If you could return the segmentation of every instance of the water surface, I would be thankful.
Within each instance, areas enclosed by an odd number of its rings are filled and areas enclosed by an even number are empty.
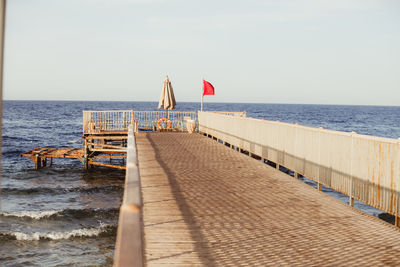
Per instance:
[[[82,139],[82,110],[116,110],[121,109],[156,110],[157,102],[90,102],[48,101],[3,101],[2,185],[0,221],[0,265],[5,266],[64,266],[68,265],[83,266],[91,265],[100,266],[111,266],[112,262],[118,216],[123,190],[124,171],[99,168],[84,170],[80,162],[72,159],[55,159],[52,167],[34,170],[34,164],[27,158],[22,158],[18,155],[37,147],[81,147],[82,143],[71,143],[70,141]],[[400,107],[303,105],[269,104],[205,103],[205,109],[210,110],[245,111],[249,117],[277,120],[311,126],[377,136],[396,138],[400,137]],[[199,110],[200,103],[178,103],[177,110]],[[359,208],[373,215],[377,215],[382,212],[357,202]],[[326,192],[346,202],[347,197],[325,188]],[[316,186],[311,180],[303,179],[311,185]]]

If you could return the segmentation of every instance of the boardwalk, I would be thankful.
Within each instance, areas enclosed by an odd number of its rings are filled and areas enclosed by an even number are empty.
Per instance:
[[[143,197],[144,245],[145,260],[147,265],[218,266],[258,265],[263,266],[323,265],[348,266],[400,266],[400,230],[376,218],[363,214],[271,167],[198,134],[176,133],[138,133],[137,142]]]

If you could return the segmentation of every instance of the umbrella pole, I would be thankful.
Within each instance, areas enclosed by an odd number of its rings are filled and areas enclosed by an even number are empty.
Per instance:
[[[204,96],[202,96],[201,99],[201,111],[203,111],[203,100]]]

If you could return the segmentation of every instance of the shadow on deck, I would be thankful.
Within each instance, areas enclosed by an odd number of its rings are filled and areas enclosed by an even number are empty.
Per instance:
[[[160,264],[200,266],[253,265],[267,266],[318,265],[358,266],[395,265],[400,264],[400,230],[376,218],[358,211],[325,194],[314,189],[273,168],[198,134],[176,133],[138,133],[137,142],[143,201],[143,214],[144,252],[147,266]]]

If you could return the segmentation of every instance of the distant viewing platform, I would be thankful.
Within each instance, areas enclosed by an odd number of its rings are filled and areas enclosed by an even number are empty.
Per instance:
[[[123,110],[115,111],[83,111],[83,148],[36,148],[30,151],[25,152],[20,156],[29,157],[35,164],[35,168],[39,169],[48,165],[52,166],[54,158],[71,158],[80,160],[86,169],[95,166],[100,166],[121,169],[125,169],[126,147],[127,134],[129,125],[135,125],[135,131],[188,131],[188,123],[193,125],[192,131],[196,131],[197,112],[193,111],[188,111],[184,112],[178,111],[145,111]],[[230,112],[218,111],[219,114],[226,114],[238,116],[245,116],[245,112]],[[106,164],[105,160],[110,160]]]

